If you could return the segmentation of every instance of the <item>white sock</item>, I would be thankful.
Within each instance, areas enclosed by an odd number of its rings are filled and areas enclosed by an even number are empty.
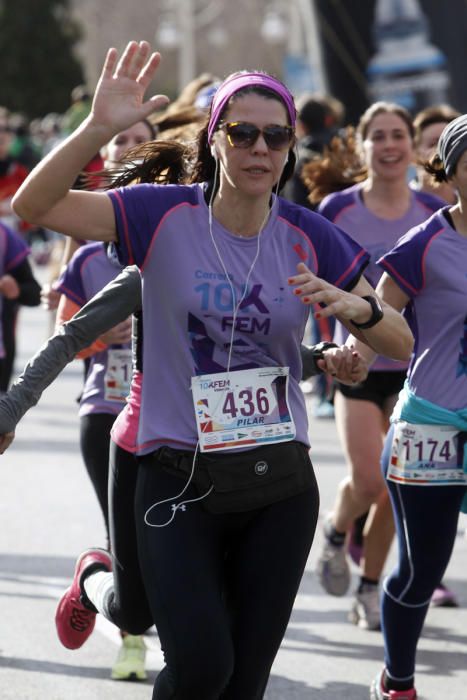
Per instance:
[[[87,597],[96,608],[99,613],[103,614],[106,618],[111,620],[107,608],[109,597],[114,591],[114,581],[112,572],[99,570],[87,576],[84,581],[83,586]]]

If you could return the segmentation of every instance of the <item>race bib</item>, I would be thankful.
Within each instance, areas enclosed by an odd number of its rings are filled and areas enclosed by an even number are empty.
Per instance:
[[[240,447],[252,447],[267,443],[277,443],[294,439],[296,431],[288,404],[289,367],[268,367],[255,369],[243,370],[192,377],[191,383],[197,427],[200,451],[205,452],[234,449]]]
[[[104,378],[104,396],[106,400],[124,402],[129,393],[132,370],[132,357],[130,349],[110,349],[108,353],[107,369]]]
[[[390,461],[387,476],[388,480],[398,483],[410,485],[461,485],[467,483],[467,476],[463,469],[463,454],[465,439],[465,433],[460,432],[452,426],[446,426],[422,424],[413,424],[398,420],[395,425]]]

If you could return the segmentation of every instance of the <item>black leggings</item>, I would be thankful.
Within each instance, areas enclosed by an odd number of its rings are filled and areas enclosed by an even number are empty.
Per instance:
[[[106,605],[106,616],[119,627],[135,635],[142,634],[155,623],[148,603],[139,564],[135,515],[135,496],[138,473],[138,462],[134,456],[110,441],[109,486],[108,492],[110,537],[113,560],[114,589]]]
[[[5,356],[0,363],[0,392],[7,392],[14,369],[14,365],[16,353],[16,328],[19,305],[15,300],[4,298],[1,318]]]
[[[112,444],[109,491],[111,539],[115,563],[114,573],[115,589],[108,609],[113,622],[137,635],[155,622],[167,665],[157,677],[152,700],[258,700],[263,697],[272,664],[284,636],[315,532],[319,506],[319,496],[316,482],[306,492],[261,509],[242,514],[212,515],[199,503],[190,503],[178,511],[172,523],[162,528],[149,527],[144,521],[146,511],[156,502],[177,496],[185,482],[154,467],[154,459],[141,459],[137,467],[133,457]],[[161,523],[169,519],[173,511],[170,502],[150,512],[149,521]],[[197,498],[194,489],[189,486],[182,499]],[[136,554],[134,543],[136,538],[139,546]]]
[[[115,414],[95,413],[81,416],[80,421],[80,447],[84,463],[98,500],[104,519],[107,535],[107,548],[109,548],[109,522],[108,489],[110,431],[115,420]]]

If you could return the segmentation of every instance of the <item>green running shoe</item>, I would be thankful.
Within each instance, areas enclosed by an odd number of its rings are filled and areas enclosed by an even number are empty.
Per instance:
[[[145,668],[146,645],[142,636],[136,636],[127,634],[122,639],[122,644],[118,653],[117,659],[111,671],[111,678],[115,680],[119,680],[142,681],[147,679]]]

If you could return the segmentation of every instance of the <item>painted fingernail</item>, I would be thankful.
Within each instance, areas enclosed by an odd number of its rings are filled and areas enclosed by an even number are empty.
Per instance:
[[[299,288],[298,288],[294,290],[294,294],[297,295],[301,294],[302,292],[303,291]]]
[[[321,313],[317,312],[315,315],[316,320],[317,319],[320,319],[321,317]]]

